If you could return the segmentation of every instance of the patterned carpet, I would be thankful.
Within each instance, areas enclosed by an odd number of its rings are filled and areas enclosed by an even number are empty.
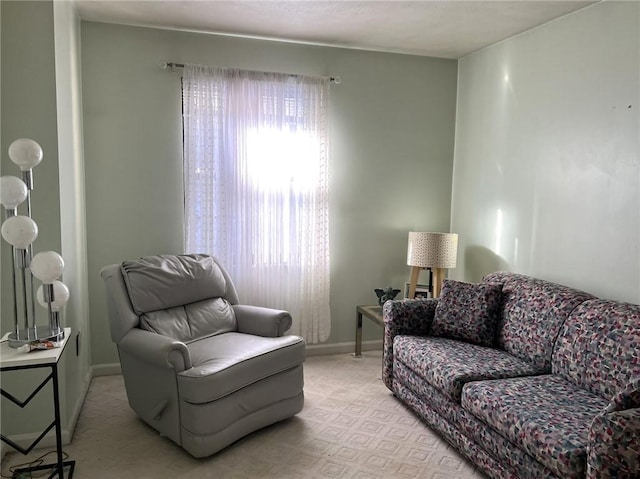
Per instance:
[[[350,355],[310,356],[305,363],[305,409],[295,417],[259,431],[207,459],[194,459],[177,446],[138,420],[127,404],[121,375],[97,377],[93,380],[71,444],[64,449],[76,463],[74,479],[104,479],[137,478],[143,479],[182,478],[248,479],[261,478],[285,479],[292,478],[386,478],[466,479],[485,478],[395,399],[380,380],[381,352],[368,352],[364,358],[355,358]],[[2,464],[2,473],[7,474],[9,466],[25,462],[40,455],[46,451],[34,451],[27,457],[14,453],[8,454]]]

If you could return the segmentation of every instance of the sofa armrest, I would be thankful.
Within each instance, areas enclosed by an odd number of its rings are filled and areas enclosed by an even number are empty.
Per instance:
[[[118,348],[142,362],[163,368],[172,368],[177,373],[191,368],[192,364],[189,350],[184,343],[175,339],[155,333],[136,328],[134,328],[127,333],[118,344]]]
[[[640,408],[640,378],[633,381],[624,389],[614,396],[605,410],[605,412],[609,412],[620,411],[633,408]]]
[[[587,451],[587,479],[630,479],[640,477],[640,407],[612,412],[604,412],[596,416],[591,426]]]
[[[438,299],[404,299],[406,300],[387,301],[384,305],[383,310],[384,332],[383,355],[383,380],[386,386],[392,390],[393,376],[393,340],[396,335],[426,335],[429,333],[435,314]]]
[[[238,328],[238,332],[266,337],[280,337],[292,326],[292,318],[289,312],[275,309],[245,305],[233,305],[236,317]]]

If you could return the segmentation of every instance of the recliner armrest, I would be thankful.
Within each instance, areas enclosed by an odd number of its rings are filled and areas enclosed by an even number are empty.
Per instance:
[[[134,328],[127,333],[118,344],[119,348],[143,362],[162,367],[175,369],[177,373],[191,368],[192,364],[189,351],[184,343],[172,338],[140,329]]]
[[[281,310],[247,305],[233,305],[236,316],[238,328],[238,332],[266,337],[280,337],[292,326],[292,318],[289,312]]]

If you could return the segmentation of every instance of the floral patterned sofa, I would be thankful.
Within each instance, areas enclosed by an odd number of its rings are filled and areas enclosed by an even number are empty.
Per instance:
[[[640,306],[597,298],[572,288],[513,273],[500,272],[487,275],[479,285],[446,280],[439,299],[388,301],[383,310],[385,326],[383,362],[383,381],[393,393],[460,452],[491,477],[530,479],[556,478],[573,479],[640,478]]]

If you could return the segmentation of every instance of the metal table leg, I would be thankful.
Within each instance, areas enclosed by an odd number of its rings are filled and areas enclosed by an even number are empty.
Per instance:
[[[356,332],[355,351],[354,355],[357,359],[362,357],[362,336],[363,320],[363,316],[361,312],[357,309]]]

